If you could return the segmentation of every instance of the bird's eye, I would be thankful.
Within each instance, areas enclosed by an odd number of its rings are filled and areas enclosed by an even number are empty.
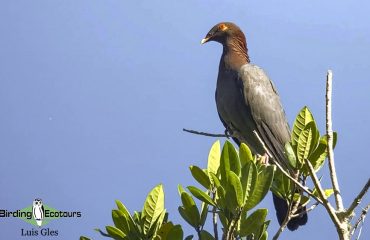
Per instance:
[[[226,31],[228,28],[226,24],[222,23],[220,25],[219,23],[218,30],[222,31]]]

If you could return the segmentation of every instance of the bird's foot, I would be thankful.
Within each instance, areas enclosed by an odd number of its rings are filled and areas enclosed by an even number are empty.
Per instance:
[[[266,152],[263,156],[259,156],[259,160],[262,165],[266,165],[266,166],[270,165],[269,162],[269,156]]]
[[[230,130],[226,128],[224,132],[224,133],[227,139],[228,138],[229,139],[231,135],[230,132]]]

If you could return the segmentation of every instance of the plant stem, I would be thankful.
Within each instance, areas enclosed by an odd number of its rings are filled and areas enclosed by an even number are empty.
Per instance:
[[[326,130],[328,141],[328,160],[331,180],[334,192],[337,210],[339,211],[343,211],[344,210],[343,203],[341,195],[336,172],[334,158],[333,145],[333,141],[332,118],[332,71],[328,70],[327,74],[326,89]]]

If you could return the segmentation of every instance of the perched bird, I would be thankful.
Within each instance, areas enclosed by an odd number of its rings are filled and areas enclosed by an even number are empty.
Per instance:
[[[290,140],[290,131],[282,105],[277,91],[272,82],[261,68],[250,63],[245,36],[239,27],[233,23],[229,22],[223,22],[216,25],[208,32],[206,36],[201,42],[203,44],[210,41],[215,41],[223,45],[223,50],[220,62],[215,97],[219,116],[227,131],[232,135],[234,140],[239,146],[241,142],[246,143],[255,154],[265,155],[265,151],[261,143],[253,132],[256,131],[266,146],[275,161],[288,170],[289,166],[284,153],[284,144]],[[273,194],[274,203],[278,220],[281,225],[287,215],[288,207],[287,202]],[[292,230],[296,230],[300,225],[304,225],[307,221],[307,214],[303,214],[299,216],[291,219],[288,224],[288,229]]]

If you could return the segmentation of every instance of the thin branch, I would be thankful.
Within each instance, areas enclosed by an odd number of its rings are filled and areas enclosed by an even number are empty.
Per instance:
[[[323,202],[311,192],[308,188],[304,186],[298,181],[294,178],[282,168],[280,164],[276,161],[274,159],[269,152],[269,151],[260,137],[256,131],[253,131],[253,132],[257,137],[258,138],[267,154],[270,156],[274,163],[279,169],[282,173],[295,183],[298,187],[304,191],[310,196],[315,199],[315,200],[321,204],[323,204]]]
[[[217,218],[217,210],[215,205],[213,208],[213,216],[212,214],[213,224],[214,236],[215,240],[218,240],[218,233]],[[215,191],[211,191],[213,192],[212,199],[213,200],[215,201],[216,195]]]
[[[367,182],[358,195],[354,200],[350,206],[347,210],[346,212],[346,216],[351,216],[357,206],[361,203],[362,199],[367,192],[370,186],[370,180],[369,178]]]
[[[316,208],[316,207],[321,203],[317,202],[315,203],[310,207],[306,209],[307,210],[301,212],[298,214],[293,215],[292,218],[299,217],[301,215],[306,214]]]
[[[218,233],[217,218],[217,214],[215,210],[216,210],[216,206],[215,208],[214,206],[213,211],[214,209],[213,214],[213,224],[214,234],[215,240],[218,240]]]
[[[272,239],[275,240],[277,240],[282,232],[284,231],[289,222],[293,217],[297,211],[300,201],[300,196],[298,200],[298,201],[293,202],[294,195],[293,193],[289,206],[289,211],[280,227]]]
[[[335,197],[336,205],[338,211],[343,211],[344,208],[339,186],[335,167],[333,147],[333,141],[332,118],[332,71],[328,70],[327,74],[326,89],[326,130],[328,141],[328,159],[329,165],[330,175]]]
[[[359,226],[361,222],[363,226],[363,224],[367,213],[370,208],[370,202],[362,211],[362,212],[359,218],[356,222],[351,231],[351,237],[354,234],[358,227],[359,227]],[[360,229],[358,237],[359,238],[361,234],[361,229]]]
[[[196,130],[191,130],[183,128],[183,131],[194,134],[199,135],[207,136],[212,137],[224,137],[228,138],[231,137],[227,134],[215,134],[203,132],[195,131]]]
[[[319,179],[318,179],[316,173],[315,175],[314,169],[311,163],[306,159],[305,158],[305,163],[308,167],[309,172],[316,189],[319,195],[323,202],[323,205],[326,209],[328,213],[331,218],[337,229],[340,229],[341,227],[340,225],[341,223],[336,214],[334,209],[331,205],[330,203],[325,196],[325,194],[323,189],[321,186]]]
[[[265,151],[271,159],[272,158],[273,158],[272,154],[270,152],[263,141],[260,137],[256,130],[253,131],[253,132],[259,141],[262,145]]]

